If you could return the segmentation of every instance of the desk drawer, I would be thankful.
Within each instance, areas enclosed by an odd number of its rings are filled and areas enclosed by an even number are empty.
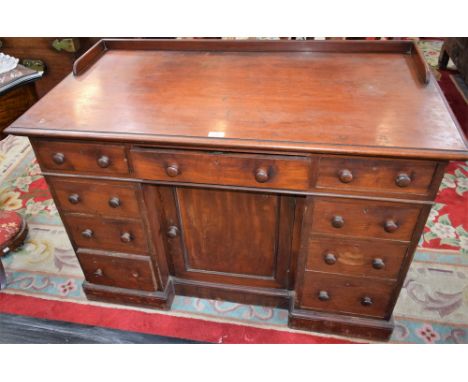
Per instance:
[[[392,279],[397,279],[401,267],[408,248],[407,244],[403,243],[378,241],[376,240],[338,239],[335,237],[319,237],[311,236],[308,241],[306,270],[334,273],[352,276],[361,276]]]
[[[68,231],[76,245],[80,248],[88,248],[130,253],[141,253],[146,254],[148,250],[147,241],[143,224],[138,220],[102,219],[97,217],[69,214],[65,214],[65,222],[68,228]]]
[[[155,291],[157,288],[150,259],[142,256],[119,256],[103,254],[93,254],[79,250],[77,255],[87,281],[96,284],[122,288],[150,291]]]
[[[417,222],[423,207],[419,205],[368,200],[358,200],[339,198],[322,198],[318,197],[313,200],[312,217],[313,232],[320,233],[361,237],[398,240],[403,241],[410,241]]]
[[[370,281],[366,279],[306,271],[304,276],[302,296],[301,295],[300,306],[304,308],[329,312],[344,313],[383,318],[387,318],[387,313],[390,311],[389,306],[395,285],[392,281]]]
[[[316,188],[345,192],[351,192],[373,194],[395,194],[406,197],[413,195],[418,195],[423,198],[430,198],[437,191],[432,185],[437,163],[430,161],[406,160],[394,159],[390,160],[370,158],[342,157],[322,157],[319,161]]]
[[[43,170],[66,172],[79,172],[104,175],[128,175],[128,168],[124,145],[98,144],[74,142],[50,141],[34,140],[32,142],[39,164]]]
[[[130,156],[136,177],[146,179],[177,182],[197,183],[269,188],[278,188],[296,190],[305,190],[310,188],[310,159],[305,157],[291,156],[236,154],[202,152],[192,151],[164,150],[135,148],[130,151]]]
[[[62,210],[66,212],[81,213],[111,217],[132,218],[139,218],[140,214],[138,202],[139,197],[137,189],[135,185],[130,183],[99,181],[72,179],[52,176],[48,176],[47,182],[54,191]]]

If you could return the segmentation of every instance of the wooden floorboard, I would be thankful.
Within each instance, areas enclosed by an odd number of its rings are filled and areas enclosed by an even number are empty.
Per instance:
[[[191,344],[199,342],[168,337],[110,329],[92,326],[75,324],[61,321],[55,321],[8,314],[0,314],[0,343],[3,344],[106,344]]]

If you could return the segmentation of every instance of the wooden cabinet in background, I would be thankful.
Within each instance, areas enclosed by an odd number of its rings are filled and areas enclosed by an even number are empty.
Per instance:
[[[468,159],[467,146],[437,85],[412,41],[334,41],[104,40],[75,62],[74,72],[8,129],[9,133],[29,136],[86,277],[84,289],[89,299],[170,309],[175,294],[231,301],[289,309],[289,327],[383,340],[388,339],[393,331],[392,312],[449,159]]]
[[[40,80],[36,81],[35,85],[38,97],[42,97],[69,74],[71,73],[74,61],[95,43],[100,39],[84,37],[74,38],[58,37],[54,38],[48,37],[0,37],[0,51],[4,53],[20,59],[20,63],[26,66],[38,69],[43,65],[44,69],[44,75]]]

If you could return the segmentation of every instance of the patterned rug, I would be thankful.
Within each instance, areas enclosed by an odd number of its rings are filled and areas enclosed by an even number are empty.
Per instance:
[[[391,341],[401,343],[468,343],[468,162],[452,162],[447,170],[436,201],[395,309],[394,315],[396,327]],[[45,298],[88,303],[81,287],[83,275],[31,148],[27,138],[9,136],[0,143],[0,208],[18,211],[27,219],[30,231],[23,248],[3,260],[7,271],[8,286],[2,293],[11,294],[20,294]],[[287,330],[287,310],[203,299],[177,296],[171,313],[220,322],[240,323],[244,325]]]

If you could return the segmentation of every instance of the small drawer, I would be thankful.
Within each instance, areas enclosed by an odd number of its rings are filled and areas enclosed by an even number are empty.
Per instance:
[[[139,197],[135,185],[130,183],[83,180],[48,176],[47,181],[49,185],[53,190],[62,210],[68,212],[91,214],[110,217],[119,217],[140,218],[140,212],[138,202]]]
[[[396,242],[374,241],[370,240],[344,239],[311,236],[308,241],[306,270],[334,273],[353,276],[382,278],[391,279],[397,279],[408,248],[406,244]]]
[[[342,192],[376,194],[397,194],[405,197],[418,196],[422,198],[430,198],[437,190],[432,185],[437,163],[432,161],[404,160],[394,159],[390,160],[370,158],[342,157],[322,157],[319,161],[316,188]]]
[[[295,190],[305,190],[310,188],[310,159],[305,157],[289,156],[213,153],[193,151],[163,150],[140,148],[133,148],[130,152],[130,156],[136,177],[146,179],[179,182],[211,184],[253,187],[288,189]]]
[[[133,289],[148,291],[154,291],[158,289],[150,259],[146,257],[133,255],[129,256],[101,254],[90,253],[85,251],[79,250],[77,255],[87,281],[96,284],[122,288]]]
[[[311,309],[328,312],[351,314],[382,318],[387,318],[391,310],[389,306],[395,286],[394,282],[381,280],[377,281],[371,281],[361,278],[341,276],[330,274],[306,271],[304,275],[303,287],[299,303],[302,308]]]
[[[339,198],[322,198],[318,197],[313,200],[312,223],[314,233],[320,233],[342,235],[358,237],[365,237],[398,240],[403,241],[410,241],[417,222],[423,207],[419,205],[368,200],[358,200]]]
[[[77,247],[84,248],[97,249],[121,252],[136,253],[147,253],[148,247],[144,227],[141,221],[137,220],[133,220],[107,219],[88,216],[69,214],[65,214],[64,219],[69,232]]]
[[[99,144],[72,142],[32,140],[32,142],[39,164],[43,170],[66,172],[79,172],[92,174],[109,175],[126,175],[129,173],[124,145]]]

